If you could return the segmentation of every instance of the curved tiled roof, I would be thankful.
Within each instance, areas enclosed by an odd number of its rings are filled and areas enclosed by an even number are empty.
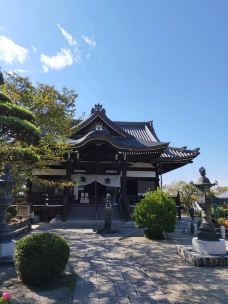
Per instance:
[[[155,133],[154,128],[153,130],[152,122],[125,122],[115,121],[114,123],[118,125],[120,127],[126,132],[131,135],[137,138],[139,138],[145,140],[158,142],[159,140]]]
[[[97,105],[97,109],[93,111],[89,118],[79,123],[76,133],[72,136],[71,143],[76,147],[80,147],[94,140],[102,140],[108,142],[115,147],[121,150],[129,151],[129,154],[148,153],[144,151],[151,151],[152,154],[157,149],[159,157],[158,161],[165,164],[172,163],[187,163],[192,162],[193,158],[199,155],[199,149],[188,150],[184,147],[182,148],[168,147],[169,143],[165,143],[160,141],[155,132],[152,121],[146,122],[137,122],[115,121],[110,120],[106,115],[101,105]],[[112,135],[101,131],[90,131],[86,128],[94,123],[96,119],[100,119],[105,124],[115,132]],[[85,136],[84,130],[88,132]]]
[[[115,123],[128,133],[138,139],[144,140],[152,142],[160,142],[154,130],[152,122],[125,122],[115,121]],[[199,153],[199,149],[192,150],[188,150],[184,148],[167,147],[160,157],[160,160],[164,161],[168,160],[169,161],[176,159],[174,160],[181,160],[185,159],[187,160],[192,159],[198,155]]]
[[[142,139],[134,137],[123,137],[107,135],[105,134],[101,131],[94,131],[96,130],[88,132],[85,136],[76,138],[70,140],[69,143],[75,146],[76,147],[80,147],[92,141],[99,140],[108,142],[115,147],[120,149],[127,150],[142,151],[159,150],[164,150],[168,145],[168,143],[162,142],[149,141]]]
[[[175,158],[183,159],[188,158],[192,158],[196,157],[199,153],[199,149],[189,150],[187,150],[183,148],[181,148],[167,147],[165,151],[162,154],[160,158],[164,160],[167,159],[167,160],[171,160]]]
[[[224,199],[228,199],[228,191],[224,191],[224,192],[217,195],[216,196],[217,198]]]

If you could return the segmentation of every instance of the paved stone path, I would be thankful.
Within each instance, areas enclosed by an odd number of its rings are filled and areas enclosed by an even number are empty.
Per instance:
[[[64,236],[70,244],[72,249],[70,263],[74,268],[78,275],[74,297],[73,304],[98,304],[121,304],[130,303],[135,304],[164,303],[170,303],[166,298],[164,294],[161,290],[135,260],[135,255],[133,258],[133,250],[128,250],[121,241],[119,237],[107,236],[103,237],[94,233],[86,233],[86,231],[76,234],[77,232],[74,230],[75,235],[70,237],[68,229],[68,234]]]
[[[176,252],[176,245],[187,245],[191,243],[192,236],[182,232],[186,223],[179,222],[175,233],[171,235],[172,239],[161,241],[150,241],[142,237],[136,235],[135,230],[130,228],[126,229],[120,229],[120,234],[101,236],[88,229],[74,229],[70,227],[52,229],[50,230],[62,235],[70,245],[71,249],[71,256],[67,267],[69,272],[74,272],[78,274],[73,304],[82,304],[97,303],[101,304],[116,303],[147,304],[154,303],[159,304],[163,303],[178,304],[221,304],[228,303],[228,267],[194,267],[185,262]],[[50,226],[46,227],[49,231]]]

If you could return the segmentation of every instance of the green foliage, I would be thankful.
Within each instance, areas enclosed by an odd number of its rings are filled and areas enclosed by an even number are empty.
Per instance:
[[[0,97],[1,103],[12,103],[11,99],[3,93],[1,91],[0,93]],[[1,76],[1,72],[0,74]]]
[[[38,158],[34,150],[32,151],[31,145],[35,145],[39,142],[40,134],[39,128],[34,125],[35,117],[32,112],[27,109],[26,108],[16,104],[7,96],[0,92],[0,166],[2,167],[5,163],[10,162],[20,161],[22,163],[28,160],[31,164],[31,161],[37,161]]]
[[[39,135],[40,133],[38,128],[30,122],[26,120],[23,120],[17,117],[0,115],[0,122],[1,136],[6,135],[11,138],[26,142],[29,144],[37,144],[39,140]]]
[[[175,228],[176,218],[176,209],[175,202],[169,198],[167,194],[163,192],[159,189],[155,190],[157,191],[151,192],[147,192],[145,196],[136,206],[132,215],[132,219],[138,227],[145,229],[145,235],[149,238],[154,238],[161,239],[164,237],[162,233],[173,232]]]
[[[36,116],[36,125],[40,127],[42,136],[49,135],[49,141],[52,137],[52,142],[56,142],[63,137],[69,136],[71,124],[74,115],[75,107],[75,99],[78,97],[74,90],[70,90],[64,87],[61,91],[56,90],[54,86],[41,83],[34,85],[31,82],[28,77],[22,77],[16,74],[6,74],[5,81],[3,88],[6,94],[10,96],[14,103],[27,108]]]
[[[215,194],[215,196],[220,194],[226,191],[228,191],[228,187],[224,186],[225,187],[217,186],[211,191],[214,196]]]
[[[40,136],[39,145],[34,146],[31,142],[26,145],[14,141],[14,145],[8,150],[9,146],[5,136],[2,140],[3,145],[0,145],[0,165],[4,164],[6,159],[11,161],[14,172],[22,172],[17,177],[17,183],[16,187],[20,189],[20,185],[26,184],[26,178],[33,179],[32,170],[38,168],[43,168],[56,161],[63,161],[63,156],[71,149],[70,145],[65,142],[72,132],[71,124],[74,116],[75,106],[75,99],[77,95],[75,91],[64,88],[60,91],[49,85],[41,83],[35,85],[26,77],[22,77],[16,74],[9,74],[5,73],[5,82],[2,88],[5,95],[0,94],[2,114],[7,113],[17,113],[17,118],[19,114],[24,117],[20,125],[16,120],[7,124],[13,124],[17,130],[23,130],[26,124],[27,129],[31,126],[23,122],[28,121],[32,122],[32,116],[27,116],[29,112],[36,118],[35,122],[36,128],[40,129]],[[32,137],[28,134],[37,131],[31,127],[29,133],[22,132],[28,140]],[[17,152],[20,159],[23,159],[23,162],[18,162],[16,158]],[[13,109],[8,107],[12,104],[14,105]],[[21,112],[21,108],[27,110]],[[40,182],[37,178],[36,182]],[[5,156],[1,158],[2,154]],[[9,99],[6,95],[10,97]]]
[[[9,143],[7,143],[1,144],[1,140],[0,143],[0,156],[1,162],[8,162],[10,161],[15,164],[18,162],[20,164],[23,159],[23,162],[32,163],[39,161],[40,157],[37,153],[36,149],[32,146],[23,147],[18,143],[13,145]]]
[[[14,259],[16,270],[18,274],[24,283],[29,285],[36,286],[43,286],[48,282],[61,274],[64,270],[68,260],[70,251],[69,247],[65,240],[61,237],[53,233],[45,232],[43,233],[35,233],[25,237],[21,238],[16,244],[14,255]]]
[[[217,211],[218,217],[220,217],[224,218],[228,217],[228,208],[218,207],[217,206]]]
[[[181,201],[187,208],[191,205],[193,201],[197,200],[199,193],[198,189],[193,185],[189,183],[187,183],[183,181],[177,181],[163,187],[163,189],[164,191],[168,193],[168,195],[175,196],[177,195],[177,192],[179,192]]]
[[[10,116],[15,116],[21,119],[27,120],[31,122],[34,121],[35,121],[35,116],[28,110],[20,106],[9,102],[4,102],[6,103],[1,102],[0,105],[0,111],[1,115]]]

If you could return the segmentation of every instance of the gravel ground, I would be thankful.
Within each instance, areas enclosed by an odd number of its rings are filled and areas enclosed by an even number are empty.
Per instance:
[[[70,260],[67,265],[65,273],[58,279],[51,283],[47,286],[45,286],[45,290],[35,290],[24,285],[21,281],[16,275],[15,269],[13,264],[0,265],[0,290],[2,291],[6,290],[10,292],[12,299],[11,304],[72,304],[75,287],[76,278],[76,274]],[[36,226],[36,231],[49,229],[49,225],[44,224],[40,226]]]
[[[176,233],[172,235],[172,239],[165,241],[149,241],[142,238],[130,238],[125,240],[123,245],[127,249],[128,253],[131,249],[132,254],[138,253],[135,256],[135,261],[163,291],[166,295],[168,300],[172,302],[182,303],[213,304],[223,304],[228,303],[228,267],[195,267],[182,260],[182,258],[176,254],[176,246],[182,244],[191,244],[191,237],[187,236],[184,234],[176,232]]]
[[[58,229],[55,227],[54,231],[64,236],[71,247],[71,257],[67,267],[67,272],[62,281],[56,282],[47,290],[39,291],[35,291],[25,286],[16,278],[13,266],[0,266],[0,290],[10,290],[13,297],[12,304],[65,304],[72,303],[73,298],[75,277],[72,277],[80,266],[80,262],[84,256],[91,257],[97,256],[107,258],[117,259],[134,264],[150,277],[162,291],[171,303],[181,303],[186,304],[190,303],[205,304],[223,304],[228,303],[228,267],[200,268],[191,266],[184,261],[176,253],[176,246],[182,244],[191,244],[191,236],[181,233],[181,228],[171,235],[171,239],[163,241],[151,241],[139,236],[135,236],[135,229],[125,229],[118,234],[104,236],[98,235],[89,230],[75,229],[69,227],[64,229]],[[37,230],[47,230],[52,227],[48,225],[41,225]]]
[[[11,303],[14,304],[61,304],[71,304],[73,300],[74,288],[75,290],[76,275],[69,272],[66,272],[62,277],[45,288],[47,290],[35,290],[24,285],[16,276],[15,271],[13,266],[7,266],[1,267],[0,276],[0,288],[2,291],[6,290],[10,292],[12,299]]]

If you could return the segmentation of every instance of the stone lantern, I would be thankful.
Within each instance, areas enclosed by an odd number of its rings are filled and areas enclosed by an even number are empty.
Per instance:
[[[14,244],[12,240],[12,235],[11,230],[9,226],[6,222],[7,210],[11,202],[12,197],[11,195],[14,182],[12,176],[10,172],[11,168],[10,165],[5,165],[5,167],[4,171],[0,176],[0,262],[7,262],[12,260],[13,252],[14,248]]]
[[[226,254],[225,240],[220,240],[216,232],[215,228],[211,222],[211,213],[212,201],[210,191],[211,187],[218,184],[217,181],[215,183],[211,183],[209,179],[206,176],[206,171],[204,167],[199,168],[200,176],[196,183],[190,182],[200,190],[201,196],[199,203],[202,208],[202,223],[198,230],[197,237],[194,237],[192,241],[193,249],[197,252],[211,254]]]
[[[111,230],[111,223],[112,221],[111,216],[112,210],[111,195],[109,194],[106,195],[105,204],[105,218],[104,229],[109,230]]]

